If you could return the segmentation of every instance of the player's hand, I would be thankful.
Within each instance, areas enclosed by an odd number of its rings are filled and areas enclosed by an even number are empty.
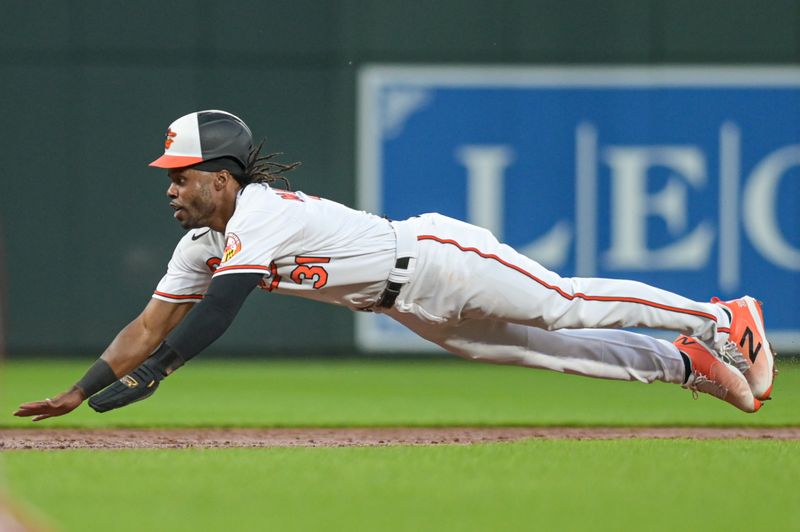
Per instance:
[[[53,398],[48,398],[43,401],[38,401],[22,404],[13,415],[20,417],[29,417],[34,416],[33,421],[40,421],[52,417],[62,416],[70,412],[79,406],[83,402],[85,398],[81,389],[77,387],[74,387],[69,390],[60,394]]]

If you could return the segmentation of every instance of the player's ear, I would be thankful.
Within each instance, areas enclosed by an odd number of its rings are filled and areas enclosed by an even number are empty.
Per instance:
[[[214,181],[215,188],[218,190],[224,189],[228,182],[234,180],[232,174],[227,170],[222,170],[218,172],[217,171]]]

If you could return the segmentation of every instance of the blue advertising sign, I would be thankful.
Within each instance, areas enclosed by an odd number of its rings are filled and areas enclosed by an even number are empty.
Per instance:
[[[398,219],[433,210],[491,229],[499,238],[563,276],[632,278],[702,301],[715,295],[727,300],[747,294],[764,301],[768,335],[778,351],[800,352],[800,316],[792,304],[800,298],[800,69],[707,67],[599,68],[417,67],[370,66],[361,70],[359,84],[359,204],[364,209]],[[416,338],[382,316],[360,315],[357,324],[358,345],[367,350],[435,350],[434,346]]]

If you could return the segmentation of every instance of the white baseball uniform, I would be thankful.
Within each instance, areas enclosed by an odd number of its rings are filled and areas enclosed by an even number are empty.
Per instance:
[[[260,288],[389,315],[419,335],[460,356],[483,361],[547,369],[590,376],[625,380],[683,382],[685,368],[679,352],[671,343],[618,328],[643,327],[674,330],[719,346],[727,339],[728,316],[713,303],[700,303],[635,281],[586,278],[563,278],[499,241],[487,230],[431,212],[398,223],[300,192],[288,192],[253,183],[238,193],[236,208],[224,235],[208,229],[195,229],[182,238],[153,297],[170,302],[200,301],[213,276],[244,272],[264,274]],[[403,285],[393,306],[385,309],[377,305],[390,279]],[[395,263],[398,257],[408,257],[408,268],[399,268]]]

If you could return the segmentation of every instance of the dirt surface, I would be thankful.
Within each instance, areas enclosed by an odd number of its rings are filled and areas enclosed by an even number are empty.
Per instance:
[[[530,428],[296,428],[274,429],[97,429],[0,429],[0,450],[114,449],[165,448],[298,447],[329,447],[406,445],[467,444],[512,441],[526,439],[618,439],[647,438],[722,439],[734,438],[788,440],[800,440],[800,427],[778,428],[692,428],[688,427],[622,428],[605,428],[601,427],[573,428],[548,427]]]

